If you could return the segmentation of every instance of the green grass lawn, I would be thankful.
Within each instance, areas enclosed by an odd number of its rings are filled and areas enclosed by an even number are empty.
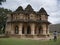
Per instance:
[[[21,39],[17,38],[19,39],[15,38],[0,38],[0,45],[60,45],[60,39],[59,39],[55,42],[52,40],[47,41],[37,40],[29,40]]]

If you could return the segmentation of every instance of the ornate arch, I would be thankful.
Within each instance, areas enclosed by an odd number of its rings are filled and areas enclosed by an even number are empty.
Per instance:
[[[19,28],[16,24],[15,28],[15,32],[14,30],[15,34],[19,34]]]

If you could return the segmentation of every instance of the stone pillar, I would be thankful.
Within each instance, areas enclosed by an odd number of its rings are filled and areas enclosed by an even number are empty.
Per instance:
[[[13,24],[11,24],[11,34],[14,34],[15,30],[15,28]]]
[[[22,26],[23,26],[21,22],[19,25],[19,35],[22,35]]]
[[[12,30],[11,27],[11,22],[9,25],[7,22],[6,26],[6,30],[5,33],[10,34],[11,30]]]
[[[41,34],[46,35],[46,24],[44,24],[42,25],[43,31],[43,33]]]
[[[34,35],[35,33],[34,34],[35,28],[35,24],[32,24],[30,25],[31,29],[31,34]]]
[[[11,34],[14,34],[14,31],[12,29]]]
[[[48,24],[47,33],[49,36],[49,26]]]
[[[47,33],[49,36],[49,30],[48,28]]]

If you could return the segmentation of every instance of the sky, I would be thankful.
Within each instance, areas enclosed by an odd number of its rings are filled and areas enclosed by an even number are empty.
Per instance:
[[[29,3],[35,11],[39,11],[41,8],[42,7],[45,9],[49,16],[48,19],[48,21],[52,23],[52,24],[56,24],[60,23],[60,0],[5,0],[7,1],[1,4],[3,5],[0,5],[0,7],[3,7],[9,9],[13,11],[15,10],[20,6],[22,6],[24,9]]]

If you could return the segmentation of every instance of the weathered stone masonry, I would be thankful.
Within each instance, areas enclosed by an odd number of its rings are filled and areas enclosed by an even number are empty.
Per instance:
[[[50,23],[48,21],[48,16],[49,16],[45,10],[43,9],[45,8],[42,8],[37,12],[34,11],[30,5],[28,5],[25,9],[24,11],[23,8],[21,6],[16,9],[17,10],[12,13],[7,15],[8,19],[7,20],[6,27],[6,31],[4,32],[8,32],[9,36],[12,36],[10,37],[15,36],[18,37],[16,36],[23,37],[38,37],[45,36],[49,35],[49,32],[48,27]]]

